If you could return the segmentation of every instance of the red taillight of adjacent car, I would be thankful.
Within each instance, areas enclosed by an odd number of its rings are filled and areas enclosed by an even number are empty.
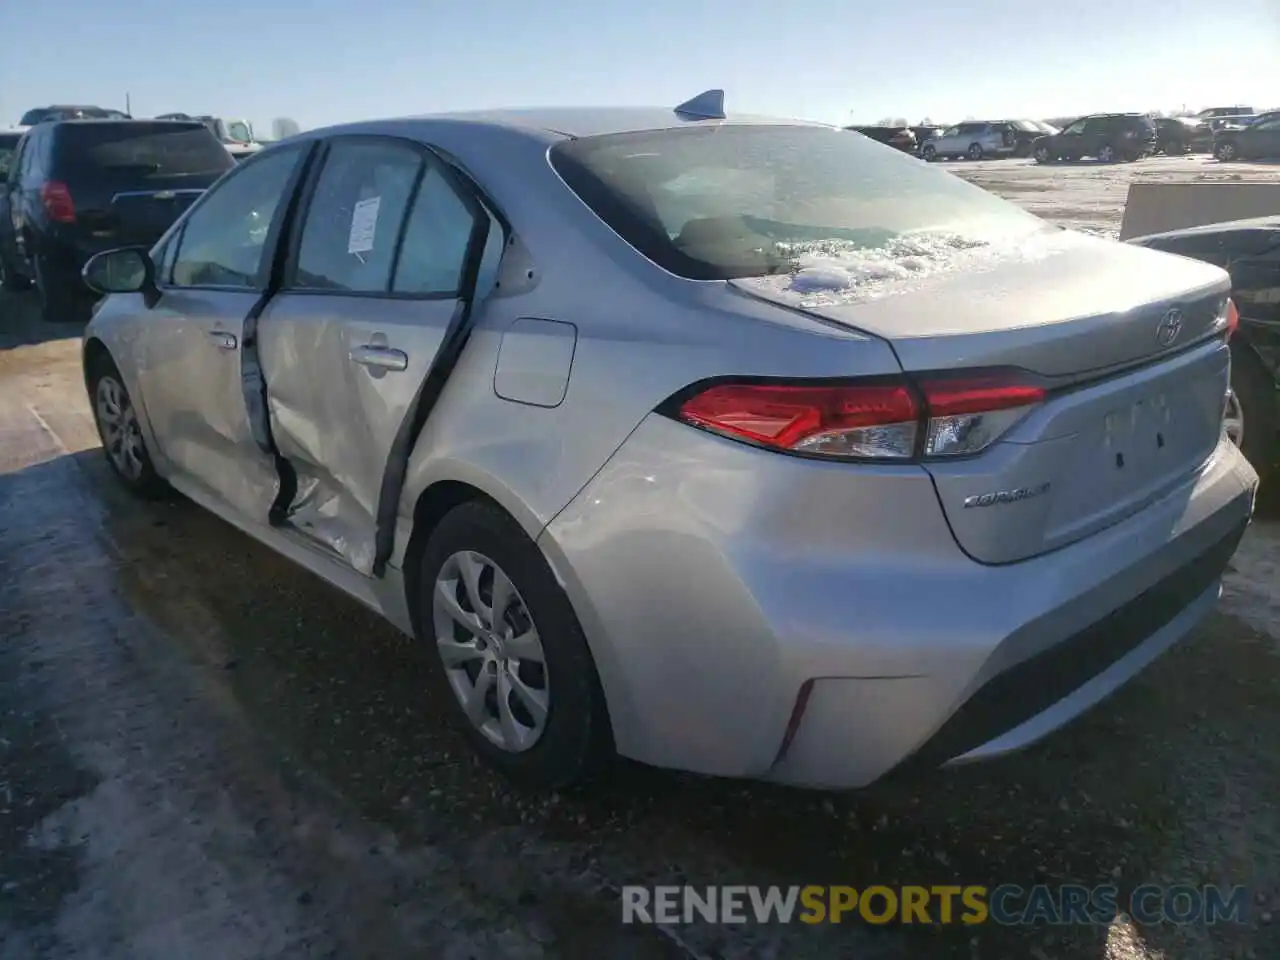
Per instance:
[[[1226,339],[1230,340],[1238,328],[1239,324],[1239,315],[1238,310],[1232,299],[1228,297],[1225,307]]]
[[[47,215],[53,221],[63,223],[73,223],[76,218],[75,207],[69,190],[65,183],[54,181],[48,181],[41,187],[40,196]]]
[[[831,384],[719,383],[693,393],[679,405],[675,416],[686,423],[735,439],[776,450],[835,459],[904,461],[919,458],[966,456],[977,453],[1005,433],[1046,397],[1043,387],[1008,375],[994,374],[959,378],[950,376],[922,379],[918,382],[879,379]]]

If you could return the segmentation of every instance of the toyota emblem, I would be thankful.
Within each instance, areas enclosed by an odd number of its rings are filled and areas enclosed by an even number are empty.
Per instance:
[[[1183,323],[1183,314],[1180,309],[1174,308],[1166,312],[1158,324],[1156,334],[1158,342],[1161,346],[1169,346],[1176,340],[1181,331]]]

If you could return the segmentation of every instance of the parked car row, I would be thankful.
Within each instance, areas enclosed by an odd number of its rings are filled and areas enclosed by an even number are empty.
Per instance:
[[[1132,161],[1154,154],[1174,156],[1199,152],[1211,153],[1220,160],[1280,158],[1279,111],[1256,113],[1248,106],[1211,108],[1194,117],[1159,117],[1135,112],[1093,114],[1068,120],[1059,128],[1040,120],[969,121],[948,127],[852,126],[846,128],[929,161],[960,159],[978,160],[1005,157],[1034,157],[1039,163],[1075,161],[1089,157],[1105,162]]]

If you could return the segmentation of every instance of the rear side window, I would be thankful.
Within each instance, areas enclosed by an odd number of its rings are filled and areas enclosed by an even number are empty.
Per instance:
[[[170,176],[220,173],[233,166],[234,162],[226,150],[205,126],[191,123],[93,122],[68,124],[59,128],[56,142],[59,165],[69,170],[95,170],[127,172],[142,176]]]
[[[554,168],[584,203],[634,248],[667,271],[689,279],[712,280],[789,273],[806,257],[818,254],[876,259],[916,243],[985,242],[1044,229],[1043,222],[1012,204],[899,151],[888,150],[837,129],[817,126],[734,124],[706,127],[681,127],[561,141],[549,153]]]
[[[439,171],[433,168],[428,170],[421,184],[406,226],[400,258],[394,274],[392,289],[396,292],[423,295],[457,295],[461,287],[461,280],[469,242],[475,221],[468,208]]]
[[[301,234],[294,285],[299,288],[367,293],[388,293],[402,222],[425,161],[419,150],[390,140],[339,140],[332,145],[314,189]]]

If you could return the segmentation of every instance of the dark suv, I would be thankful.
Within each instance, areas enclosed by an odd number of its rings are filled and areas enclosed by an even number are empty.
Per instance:
[[[1141,113],[1091,115],[1077,119],[1057,134],[1037,139],[1033,145],[1033,153],[1037,162],[1044,163],[1057,160],[1078,160],[1084,157],[1095,157],[1102,162],[1109,163],[1119,160],[1131,161],[1154,152],[1157,139],[1156,125],[1150,117]]]
[[[149,120],[73,120],[39,124],[23,135],[5,187],[9,208],[12,247],[0,238],[0,251],[8,248],[14,251],[5,271],[8,285],[20,289],[34,282],[39,293],[43,319],[81,319],[94,299],[79,274],[89,256],[106,249],[131,245],[151,247],[188,205],[235,163],[228,152],[203,123]]]

